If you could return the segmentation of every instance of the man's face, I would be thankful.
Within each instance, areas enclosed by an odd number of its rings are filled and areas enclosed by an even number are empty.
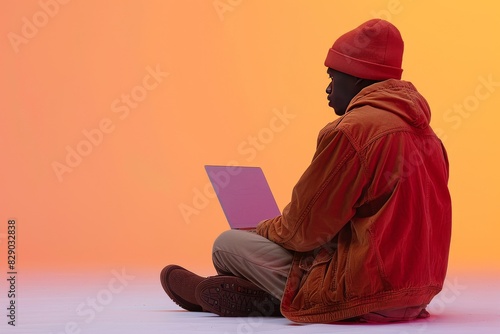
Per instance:
[[[327,73],[329,76],[331,81],[326,89],[326,93],[328,94],[327,98],[329,102],[329,106],[333,108],[336,114],[340,116],[344,115],[349,104],[353,97],[358,93],[359,89],[356,88],[356,84],[357,78],[351,76],[341,72],[328,68]]]

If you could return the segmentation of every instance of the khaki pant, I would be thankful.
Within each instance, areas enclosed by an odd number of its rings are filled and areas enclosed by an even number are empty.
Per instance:
[[[244,278],[248,280],[266,292],[281,300],[282,298],[288,274],[290,270],[293,257],[292,253],[284,248],[269,240],[252,232],[235,230],[229,230],[221,234],[215,241],[213,247],[213,262],[218,274],[225,275],[232,275]]]

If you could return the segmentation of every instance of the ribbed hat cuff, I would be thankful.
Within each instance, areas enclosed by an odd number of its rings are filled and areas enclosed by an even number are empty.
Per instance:
[[[401,79],[403,69],[396,67],[389,66],[370,62],[354,58],[339,52],[330,47],[325,63],[325,66],[344,73],[360,78],[372,80]]]

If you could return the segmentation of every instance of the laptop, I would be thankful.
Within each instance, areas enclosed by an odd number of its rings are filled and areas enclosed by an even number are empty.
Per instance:
[[[281,214],[261,167],[233,166],[226,166],[206,165],[205,169],[216,193],[221,206],[231,229],[236,229],[249,230],[254,229],[260,221],[267,219],[273,218]]]

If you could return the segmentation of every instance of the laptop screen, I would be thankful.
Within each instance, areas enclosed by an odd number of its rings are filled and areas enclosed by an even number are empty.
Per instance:
[[[253,229],[260,221],[278,216],[281,214],[261,167],[232,166],[219,166],[207,165],[205,168],[216,193],[224,213],[232,229]]]

